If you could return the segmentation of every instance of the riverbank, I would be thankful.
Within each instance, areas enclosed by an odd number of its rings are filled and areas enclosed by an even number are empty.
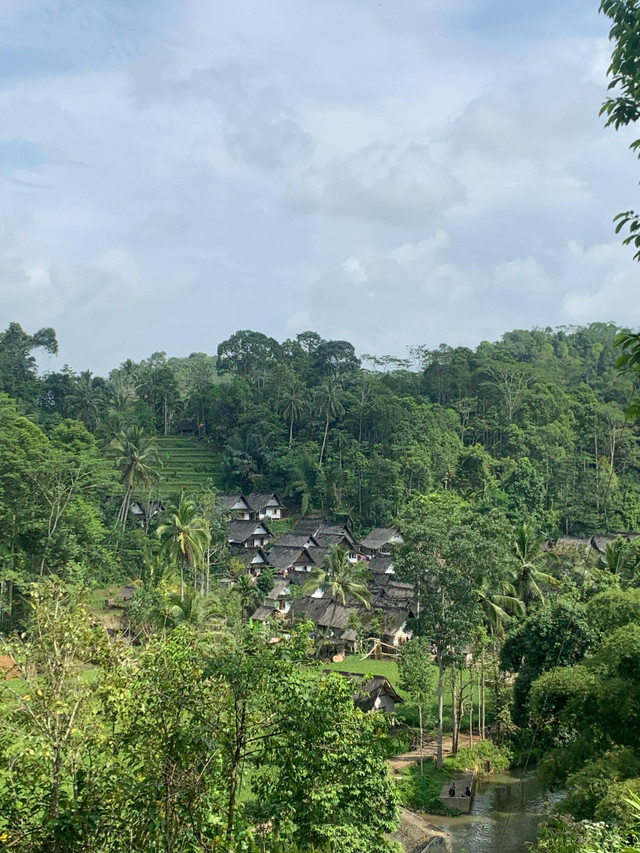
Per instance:
[[[524,853],[530,844],[536,842],[539,825],[545,820],[554,804],[561,799],[562,794],[547,794],[537,777],[536,770],[532,769],[524,773],[520,770],[509,770],[487,776],[477,783],[473,806],[470,815],[446,815],[422,814],[425,820],[451,837],[453,853],[461,853],[465,850],[474,853]]]
[[[448,815],[457,813],[446,807],[442,800],[441,795],[443,788],[448,788],[451,782],[458,779],[461,773],[469,770],[478,778],[484,778],[488,773],[505,771],[510,763],[510,756],[507,750],[499,747],[490,741],[478,741],[474,746],[460,749],[456,755],[447,755],[444,760],[442,770],[437,770],[434,755],[430,754],[424,759],[422,773],[419,760],[407,761],[413,753],[391,759],[391,767],[396,772],[398,789],[401,802],[404,807],[417,812],[436,815]]]

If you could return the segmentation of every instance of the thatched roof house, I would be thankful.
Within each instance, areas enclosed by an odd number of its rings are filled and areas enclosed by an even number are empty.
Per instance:
[[[264,522],[259,521],[241,520],[232,520],[229,525],[229,538],[228,540],[231,545],[238,545],[247,548],[258,548],[265,545],[275,537]]]
[[[401,533],[397,528],[383,527],[377,527],[372,530],[364,540],[362,540],[361,545],[363,552],[368,554],[385,553],[389,553],[389,548],[391,545],[401,543],[403,540]]]
[[[379,710],[389,713],[393,713],[396,704],[405,702],[391,684],[387,678],[381,675],[374,675],[367,679],[361,674],[344,671],[338,673],[356,683],[356,692],[354,696],[354,704],[363,711],[368,712]]]

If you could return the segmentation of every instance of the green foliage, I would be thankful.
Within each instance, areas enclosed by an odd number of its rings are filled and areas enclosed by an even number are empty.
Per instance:
[[[434,760],[426,760],[422,774],[417,763],[405,769],[397,783],[398,795],[402,806],[409,809],[430,814],[451,814],[450,810],[445,807],[440,799],[440,793],[443,787],[450,779],[450,773],[446,770],[437,770]]]
[[[608,88],[614,93],[606,99],[600,113],[607,116],[606,125],[617,129],[637,122],[640,117],[640,75],[637,68],[638,46],[638,33],[640,29],[640,9],[636,0],[602,0],[599,10],[613,21],[609,36],[614,45],[611,61],[608,71],[611,80]],[[633,245],[637,251],[634,259],[640,260],[640,220],[633,211],[627,211],[616,216],[617,225],[616,234],[628,225],[629,234],[623,241],[625,245]],[[640,146],[640,140],[636,140],[629,146],[638,155]]]
[[[450,773],[459,772],[472,768],[476,768],[480,776],[487,773],[500,772],[506,770],[511,766],[513,758],[511,750],[506,746],[497,744],[490,740],[486,739],[478,741],[473,747],[461,748],[456,755],[451,755],[444,759],[443,764],[444,769]]]
[[[513,718],[518,725],[525,725],[529,718],[529,695],[532,683],[544,672],[558,666],[566,666],[580,661],[596,640],[598,627],[589,619],[585,605],[574,598],[560,597],[531,612],[527,618],[512,628],[506,638],[501,655],[501,664],[504,669],[517,674],[514,686],[514,699]]]
[[[45,583],[33,590],[31,613],[26,632],[6,645],[23,678],[3,684],[0,705],[0,841],[3,850],[31,853],[42,850],[63,851],[195,851],[261,850],[270,852],[320,850],[373,853],[390,850],[384,836],[397,825],[396,797],[385,760],[388,722],[377,715],[365,715],[354,707],[351,685],[343,677],[308,668],[305,658],[309,626],[302,625],[275,647],[259,625],[245,628],[219,614],[220,625],[211,631],[199,616],[207,602],[194,598],[174,601],[184,618],[173,618],[174,629],[151,636],[140,649],[109,643],[103,631],[93,627],[84,596],[69,595],[57,584]],[[241,792],[244,778],[255,794],[249,809]]]

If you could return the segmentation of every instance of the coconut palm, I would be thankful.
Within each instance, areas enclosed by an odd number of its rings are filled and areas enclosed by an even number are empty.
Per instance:
[[[535,601],[544,602],[543,586],[557,587],[559,584],[557,579],[543,568],[544,560],[544,555],[542,551],[542,539],[535,536],[530,525],[522,522],[516,529],[516,537],[514,545],[514,551],[518,563],[515,586],[517,595],[523,603],[527,614]]]
[[[480,573],[475,580],[477,598],[484,614],[484,622],[490,634],[494,635],[503,633],[504,626],[511,616],[524,615],[525,611],[524,602],[516,595],[515,579],[506,575],[496,582],[485,574]]]
[[[166,597],[164,602],[165,624],[169,627],[176,627],[183,624],[199,629],[205,629],[216,626],[221,627],[225,615],[218,599],[212,596],[198,596],[195,590],[187,589],[182,597],[170,592]]]
[[[201,516],[194,501],[181,497],[179,502],[167,508],[164,514],[164,519],[157,529],[157,534],[162,541],[163,550],[180,567],[180,598],[184,601],[185,593],[184,574],[185,566],[194,570],[194,589],[197,588],[197,569],[203,567],[204,557],[210,543],[210,531],[206,519]]]
[[[119,375],[128,386],[134,389],[136,388],[139,380],[140,367],[132,359],[128,358],[120,366],[118,373]]]
[[[91,430],[95,428],[98,420],[102,395],[100,389],[95,386],[91,371],[82,371],[79,377],[75,380],[73,389],[66,399],[67,406],[74,418],[81,421]]]
[[[280,402],[280,413],[284,420],[289,422],[289,448],[292,444],[294,423],[299,420],[307,407],[307,402],[304,396],[304,387],[299,383],[291,383],[286,389]]]
[[[628,543],[619,536],[614,541],[607,544],[604,554],[600,555],[597,564],[597,568],[607,570],[611,573],[620,577],[625,571],[628,559]]]
[[[121,472],[124,495],[116,521],[116,526],[121,523],[124,528],[128,516],[133,490],[149,489],[158,478],[158,473],[161,463],[158,454],[156,439],[146,435],[140,427],[134,426],[118,434],[110,443],[109,448],[115,458],[115,465]]]
[[[330,423],[344,413],[344,408],[341,401],[342,395],[342,386],[329,376],[316,391],[316,399],[325,417],[325,426],[319,462],[320,467],[322,466]]]
[[[310,595],[319,589],[323,591],[329,590],[333,598],[340,599],[345,606],[347,597],[351,597],[362,603],[369,610],[371,594],[367,584],[371,575],[361,562],[352,564],[348,559],[346,552],[338,546],[332,546],[329,553],[325,559],[322,567],[311,573],[308,581],[303,585],[302,590],[304,594]]]

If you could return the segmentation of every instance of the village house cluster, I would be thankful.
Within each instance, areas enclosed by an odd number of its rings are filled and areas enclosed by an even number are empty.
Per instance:
[[[276,572],[275,582],[265,600],[252,615],[252,619],[265,623],[275,619],[285,626],[295,620],[307,619],[313,623],[316,636],[335,643],[336,648],[350,652],[356,649],[358,640],[368,636],[367,626],[375,621],[375,635],[384,644],[396,648],[411,636],[406,623],[417,614],[413,585],[398,581],[393,567],[390,546],[403,540],[397,528],[376,527],[361,541],[357,541],[348,522],[332,522],[324,518],[304,517],[298,520],[292,530],[277,537],[269,525],[269,521],[284,519],[286,508],[276,493],[257,493],[246,495],[237,493],[219,495],[219,502],[230,512],[229,543],[233,557],[242,563],[255,580],[268,565]],[[351,563],[364,561],[369,574],[370,608],[355,599],[337,600],[328,589],[318,588],[312,592],[305,591],[310,573],[322,567],[334,547],[342,549]]]

